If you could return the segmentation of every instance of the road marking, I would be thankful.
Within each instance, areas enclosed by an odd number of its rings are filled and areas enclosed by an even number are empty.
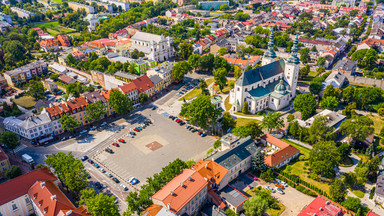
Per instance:
[[[14,151],[16,153],[26,148],[27,148],[27,146],[23,144],[21,144],[21,145],[17,147]]]

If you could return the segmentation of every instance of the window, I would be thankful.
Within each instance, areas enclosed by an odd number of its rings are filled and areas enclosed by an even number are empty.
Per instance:
[[[25,198],[26,203],[29,203],[30,202],[29,198]]]
[[[3,171],[6,171],[8,169],[5,167],[4,166]]]
[[[2,162],[1,165],[4,166],[5,164],[5,162]]]
[[[17,210],[18,208],[16,204],[12,204],[12,210]]]

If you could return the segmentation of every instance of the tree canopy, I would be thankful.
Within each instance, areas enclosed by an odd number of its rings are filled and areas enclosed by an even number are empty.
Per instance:
[[[86,205],[88,210],[92,215],[99,216],[109,215],[114,216],[118,216],[120,215],[118,207],[115,203],[114,205],[115,200],[115,196],[112,195],[111,197],[103,193],[96,193],[94,189],[92,188],[88,188],[81,191],[81,197],[79,203],[80,204],[84,204]]]
[[[326,177],[330,178],[334,177],[336,173],[335,172],[334,168],[338,167],[340,160],[340,154],[337,149],[336,145],[331,141],[320,141],[313,145],[313,147],[310,152],[310,159],[309,159],[311,170],[313,173]]]
[[[277,130],[284,126],[284,120],[281,118],[282,114],[278,112],[269,112],[263,119],[261,125],[262,128],[267,129],[269,133],[274,129]]]
[[[132,110],[132,105],[133,103],[129,96],[124,94],[118,90],[116,89],[112,89],[109,97],[108,102],[110,105],[117,113],[122,115],[127,113]]]
[[[63,130],[69,130],[67,131],[71,132],[76,128],[81,126],[81,122],[76,120],[75,121],[75,117],[70,115],[67,113],[65,114],[64,114],[60,117],[59,121]]]
[[[343,135],[349,136],[352,140],[361,142],[363,141],[370,135],[374,132],[373,124],[373,120],[371,119],[367,116],[358,116],[354,115],[351,119],[348,119],[342,122],[339,128]]]
[[[106,114],[106,110],[105,112],[106,106],[107,105],[103,103],[100,101],[95,102],[97,103],[90,104],[85,108],[87,115],[84,117],[90,122],[92,122],[101,120]]]
[[[19,136],[15,133],[11,131],[4,131],[4,132],[0,134],[0,142],[6,146],[6,148],[12,150],[13,154],[15,149],[20,145]]]
[[[315,97],[313,96],[309,93],[303,93],[305,94],[301,94],[296,97],[293,103],[294,107],[294,109],[302,113],[302,119],[305,120],[311,116],[315,111],[317,105]]]

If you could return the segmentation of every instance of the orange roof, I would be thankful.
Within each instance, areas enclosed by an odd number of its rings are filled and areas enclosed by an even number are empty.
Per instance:
[[[384,45],[384,40],[380,39],[368,38],[364,40],[360,43],[359,44],[359,45],[363,44],[367,44],[370,48],[371,47],[375,45],[381,46]]]
[[[125,94],[129,93],[138,89],[134,83],[132,82],[130,82],[125,84],[121,86],[119,86],[119,87],[124,94]]]
[[[170,212],[177,213],[187,204],[202,190],[207,187],[208,183],[206,181],[197,171],[190,169],[184,169],[182,173],[174,178],[160,190],[152,196],[152,198],[160,201],[166,206],[170,205]]]
[[[380,216],[371,210],[367,213],[367,215],[365,216]]]
[[[90,47],[91,47],[99,49],[104,48],[104,46],[102,42],[98,41],[91,41],[93,42],[89,42],[88,45]]]
[[[48,168],[42,168],[40,169],[34,170],[30,172],[23,175],[17,177],[1,184],[0,185],[0,205],[2,205],[10,201],[15,199],[28,193],[29,188],[37,181],[42,180],[56,181],[57,179],[51,172]]]
[[[265,160],[265,164],[272,168],[278,165],[284,161],[300,153],[300,151],[294,147],[275,137],[269,134],[265,134],[262,138],[266,140],[267,142],[281,149],[279,149],[270,155],[267,155],[264,160]]]
[[[102,95],[108,100],[110,95],[111,90],[107,90],[103,92],[102,91]]]
[[[84,53],[82,51],[78,50],[74,52],[72,52],[72,55],[77,56],[84,55]]]
[[[67,102],[68,107],[73,110],[86,107],[87,105],[88,107],[88,103],[84,97],[79,97],[74,100],[70,101]]]
[[[42,40],[39,42],[40,46],[45,47],[49,47],[58,46],[59,44],[58,40],[54,39],[48,39],[46,40]]]
[[[80,212],[76,212],[76,207],[72,204],[69,200],[55,184],[51,181],[37,181],[29,188],[28,193],[32,200],[36,205],[35,206],[46,216],[56,216],[62,210],[72,210],[72,214],[70,215],[87,215]],[[73,213],[78,213],[74,214]]]
[[[156,216],[159,211],[164,207],[159,205],[153,204],[152,205],[148,207],[145,211],[143,211],[142,215],[149,216]]]
[[[143,76],[137,78],[133,80],[132,81],[136,87],[138,89],[139,93],[144,92],[149,89],[154,87],[154,85],[147,75],[143,75]]]
[[[228,171],[228,170],[217,163],[213,161],[206,161],[200,160],[200,161],[193,165],[192,168],[192,169],[197,171],[201,176],[206,178],[207,179],[212,183],[220,184],[220,183]]]

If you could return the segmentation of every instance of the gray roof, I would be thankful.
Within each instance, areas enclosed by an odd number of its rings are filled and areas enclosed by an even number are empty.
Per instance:
[[[357,65],[357,62],[356,61],[352,61],[352,60],[348,58],[344,58],[338,62],[333,69],[342,69],[346,71],[352,71],[355,66]]]
[[[38,112],[40,112],[40,108],[43,107],[49,107],[50,103],[50,102],[46,100],[41,100],[40,98],[39,102],[38,100],[34,106]]]
[[[236,82],[236,85],[241,86],[247,86],[265,79],[275,76],[284,72],[285,64],[284,59],[279,60],[271,63],[248,71],[244,72],[241,76]]]
[[[135,75],[131,74],[119,71],[120,72],[117,72],[113,75],[116,76],[117,76],[125,78],[132,80],[136,79],[138,77]]]
[[[247,201],[247,196],[246,196],[233,188],[229,185],[228,185],[216,194],[220,195],[219,196],[227,202],[236,207],[243,203],[246,199]]]
[[[104,96],[102,96],[98,91],[95,91],[91,92],[87,92],[83,94],[86,99],[87,100],[92,104],[97,102],[100,101],[103,103],[106,103],[107,101]]]
[[[384,175],[379,173],[379,175],[377,179],[375,193],[381,196],[384,196]]]
[[[226,214],[218,207],[214,205],[205,205],[203,209],[201,211],[203,214],[204,216],[204,214],[208,216],[226,216]]]
[[[162,80],[162,78],[157,75],[152,75],[154,76],[150,76],[149,78],[152,82],[154,85],[155,85],[161,82]]]
[[[283,94],[279,94],[281,93],[274,92],[275,86],[279,84],[280,80],[277,80],[277,81],[267,84],[265,88],[261,86],[248,92],[252,97],[256,100],[265,96],[273,93],[273,95],[275,98],[279,98],[286,94],[290,92],[291,91],[287,91]],[[286,86],[289,85],[285,80],[284,83]]]
[[[36,116],[33,116],[29,118],[26,119],[19,124],[19,126],[27,130],[33,128],[38,127],[42,125],[47,124],[51,122],[51,120],[47,112]]]
[[[234,148],[225,150],[226,151],[219,152],[206,159],[207,160],[213,160],[217,163],[229,170],[245,159],[252,155],[256,152],[256,147],[253,141],[249,136],[248,138],[240,139],[241,144]]]
[[[334,79],[339,83],[337,84],[341,84],[345,81],[345,77],[346,78],[344,74],[338,71],[333,71],[327,78],[325,81],[326,82],[331,81],[329,80]]]
[[[161,41],[165,40],[165,39],[162,35],[158,35],[142,32],[136,32],[135,35],[133,35],[131,39],[134,40],[144,41],[151,42],[149,41],[154,41],[158,43]]]

